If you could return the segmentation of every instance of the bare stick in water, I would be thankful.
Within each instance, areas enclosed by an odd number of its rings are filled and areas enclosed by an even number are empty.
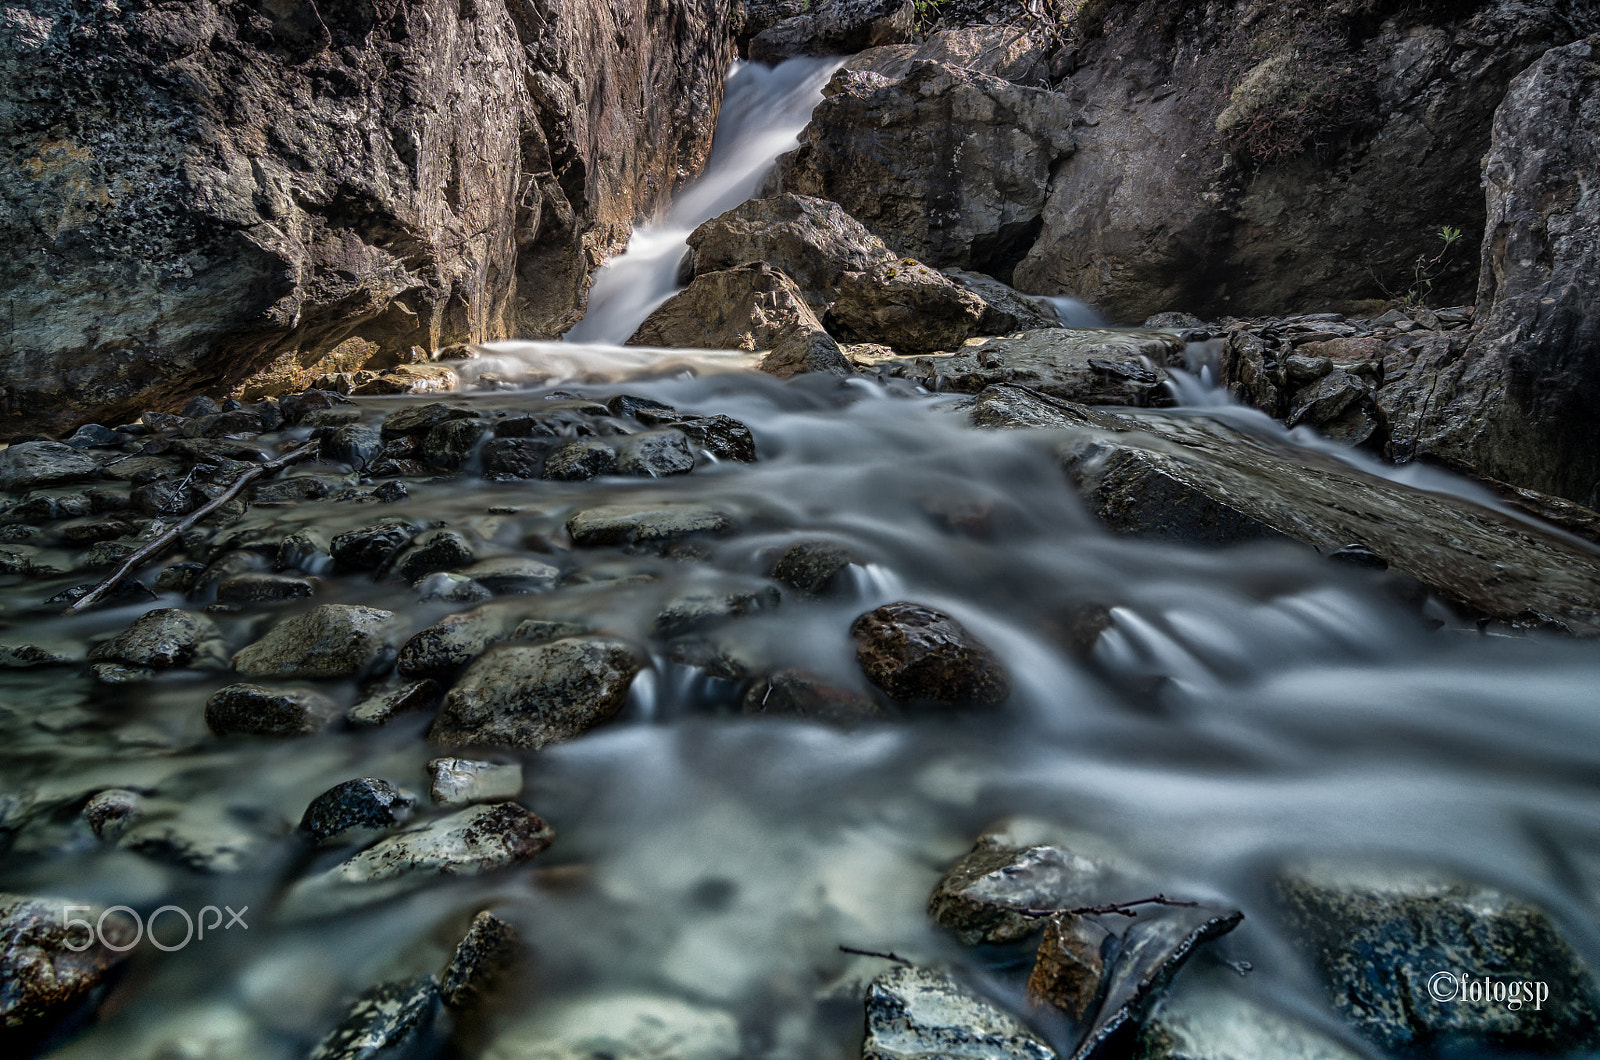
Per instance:
[[[1119,915],[1129,917],[1135,917],[1139,915],[1134,906],[1153,905],[1194,908],[1199,906],[1199,902],[1171,899],[1160,893],[1153,896],[1136,900],[1100,905],[1058,909],[1034,909],[1030,908],[1013,910],[1018,914],[1026,918],[1045,918],[1060,915]]]
[[[201,507],[190,513],[159,536],[131,555],[109,577],[68,607],[64,613],[71,614],[88,609],[117,587],[132,571],[163,550],[183,532],[233,498],[247,485],[257,478],[277,471],[315,453],[320,447],[320,441],[313,441],[275,460],[258,465],[244,472],[224,491]]]
[[[841,945],[837,949],[846,953],[884,959],[889,960],[907,967],[914,967],[913,962],[891,952],[874,951]]]

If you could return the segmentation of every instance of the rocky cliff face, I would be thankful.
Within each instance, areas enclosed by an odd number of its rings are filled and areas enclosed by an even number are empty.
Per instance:
[[[1078,112],[1077,153],[1053,184],[1041,236],[1015,274],[1018,286],[1035,293],[1072,292],[1126,322],[1171,309],[1216,316],[1309,311],[1408,290],[1418,256],[1437,254],[1443,225],[1464,229],[1463,248],[1474,244],[1484,229],[1478,163],[1488,146],[1491,118],[1511,79],[1546,49],[1600,28],[1593,4],[1507,0],[1453,4],[1402,4],[1379,0],[1348,0],[1308,9],[1299,5],[1187,0],[1164,3],[1105,0],[1083,6],[1055,63]],[[1440,271],[1432,295],[1448,303],[1468,298],[1474,277],[1469,253],[1460,253]]]
[[[0,359],[0,425],[52,429],[171,406],[196,393],[298,386],[323,367],[357,368],[324,360],[342,342],[344,359],[381,361],[411,347],[557,332],[580,314],[590,270],[704,161],[732,50],[733,0],[366,0],[350,4],[294,0],[104,3],[28,0],[0,12],[0,130],[11,156],[0,180],[0,234],[13,250],[0,265],[10,339]]]
[[[1436,364],[1408,393],[1414,433],[1399,441],[1416,452],[1523,486],[1563,496],[1592,507],[1600,503],[1600,158],[1600,36],[1550,51],[1516,80],[1495,118],[1492,148],[1484,160],[1488,224],[1483,243],[1478,312],[1483,328],[1464,353]]]

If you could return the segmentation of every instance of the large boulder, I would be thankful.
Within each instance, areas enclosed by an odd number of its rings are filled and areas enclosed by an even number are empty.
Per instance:
[[[1438,256],[1445,225],[1465,233],[1431,272],[1433,299],[1461,302],[1473,285],[1469,248],[1484,234],[1478,163],[1489,146],[1491,119],[1513,77],[1547,49],[1600,29],[1600,11],[1550,0],[1478,0],[1450,5],[1260,3],[1255,0],[1182,0],[1166,4],[1109,0],[1089,6],[1075,21],[1068,77],[1057,86],[1081,118],[1077,152],[1052,183],[1041,235],[1015,273],[1015,284],[1026,291],[1082,297],[1117,321],[1137,322],[1156,312],[1181,309],[1211,318],[1300,311],[1408,291],[1416,282],[1417,263]]]
[[[1172,404],[1164,365],[1180,363],[1185,344],[1171,333],[1052,328],[1032,331],[965,347],[950,357],[933,361],[943,390],[976,394],[989,385],[1005,382],[1023,384],[1048,395],[1091,405],[1159,406]]]
[[[1038,235],[1049,185],[1061,161],[1072,153],[1075,110],[1064,96],[937,62],[919,62],[900,80],[842,69],[828,85],[797,150],[779,160],[780,190],[835,200],[897,252],[936,267],[971,268],[1007,281]]]
[[[781,337],[791,332],[820,332],[824,329],[792,279],[765,262],[750,262],[732,268],[698,274],[686,288],[670,297],[649,315],[628,340],[629,345],[675,348],[770,350]]]
[[[1037,87],[1049,81],[1048,61],[1052,48],[1052,33],[1022,30],[1010,24],[999,30],[985,24],[942,29],[929,34],[922,42],[879,46],[861,52],[846,63],[849,69],[880,74],[892,78],[900,78],[909,73],[917,61],[934,61],[1019,83]],[[993,0],[981,0],[991,6]]]
[[[689,238],[696,280],[666,306],[685,298],[705,280],[743,262],[767,262],[794,280],[806,302],[832,330],[855,341],[877,342],[916,352],[952,348],[995,318],[984,295],[914,260],[901,257],[837,204],[806,195],[785,194],[750,201],[702,224]],[[713,306],[703,310],[715,319],[724,311]]]
[[[771,63],[798,56],[815,56],[854,53],[874,46],[897,44],[910,40],[915,28],[916,15],[913,0],[821,0],[815,6],[777,22],[755,34],[748,42],[748,57],[754,61]]]
[[[592,268],[705,161],[732,51],[736,3],[680,0],[394,0],[361,4],[255,3],[102,5],[89,11],[57,0],[22,0],[0,18],[0,133],[9,153],[0,184],[0,238],[14,249],[0,266],[8,307],[8,342],[0,364],[0,428],[66,429],[89,420],[113,424],[146,408],[175,408],[197,390],[299,389],[318,375],[393,366],[398,352],[526,334],[555,334],[578,316]]]
[[[1600,152],[1600,37],[1549,51],[1515,81],[1495,117],[1492,143],[1484,164],[1488,217],[1483,243],[1477,312],[1482,328],[1460,359],[1417,374],[1405,405],[1416,414],[1396,446],[1519,485],[1566,497],[1592,507],[1600,503]]]

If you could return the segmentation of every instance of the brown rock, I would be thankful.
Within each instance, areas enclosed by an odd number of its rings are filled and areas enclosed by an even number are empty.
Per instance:
[[[755,262],[716,272],[701,273],[684,289],[656,308],[628,340],[628,344],[674,348],[769,350],[782,336],[792,331],[819,332],[824,330],[793,281],[764,262]]]
[[[896,700],[904,702],[928,702],[947,707],[996,707],[1010,694],[1009,680],[993,653],[948,615],[914,603],[902,602],[882,606],[857,618],[851,627],[857,660],[867,678]]]
[[[1105,947],[1111,933],[1097,921],[1076,915],[1059,915],[1048,918],[1027,985],[1027,997],[1034,1003],[1051,1005],[1067,1013],[1074,1021],[1081,1022],[1088,1014],[1106,974]]]

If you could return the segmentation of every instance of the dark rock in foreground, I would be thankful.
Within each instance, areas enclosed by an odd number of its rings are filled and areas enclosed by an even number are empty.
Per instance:
[[[1488,886],[1438,871],[1358,859],[1305,861],[1288,867],[1275,882],[1275,891],[1292,937],[1321,973],[1330,1001],[1363,1035],[1387,1051],[1415,1051],[1463,1041],[1506,1049],[1562,1053],[1600,1046],[1600,985],[1542,909]],[[1510,1006],[1506,996],[1473,1000],[1459,981],[1440,980],[1441,972],[1516,986],[1520,990],[1547,983],[1548,1001]]]
[[[866,995],[867,1036],[862,1048],[862,1060],[930,1060],[937,1057],[982,1057],[994,1060],[1056,1060],[1056,1052],[1015,1017],[966,990],[945,974],[917,967],[896,967],[872,980]]]
[[[72,1014],[126,956],[106,946],[88,930],[65,925],[62,902],[0,894],[0,1031],[4,1040],[20,1044],[44,1035],[52,1024]],[[118,946],[125,944],[132,928],[125,932],[114,918],[104,920],[107,940]],[[84,907],[84,915],[98,919],[97,914]]]
[[[431,975],[408,981],[381,983],[367,990],[352,1003],[338,1024],[324,1037],[310,1054],[311,1060],[373,1060],[416,1055],[422,1052],[424,1039],[428,1037],[439,1006],[440,992],[438,984]]]

